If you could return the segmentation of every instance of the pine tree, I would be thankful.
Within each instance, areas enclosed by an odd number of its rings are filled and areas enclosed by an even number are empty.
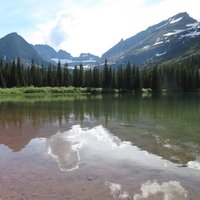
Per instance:
[[[30,72],[31,74],[31,85],[36,86],[37,86],[37,69],[35,63],[36,62],[32,59]]]
[[[131,90],[132,89],[131,85],[132,87],[132,79],[131,66],[130,62],[126,65],[125,74],[125,87],[127,90]]]
[[[105,62],[103,72],[103,76],[102,87],[105,88],[109,88],[111,85],[111,77],[110,70],[106,59]]]
[[[70,80],[68,67],[67,62],[64,66],[63,75],[63,85],[67,87],[70,86]]]
[[[52,68],[51,64],[48,65],[47,76],[47,85],[49,86],[53,86],[53,75]]]
[[[81,62],[78,76],[78,85],[79,87],[83,87],[84,85],[84,71],[82,63]]]
[[[6,87],[6,83],[4,77],[3,76],[2,67],[0,67],[0,88],[5,88]]]
[[[19,87],[20,86],[18,77],[18,73],[15,63],[15,61],[13,61],[11,66],[10,81],[10,86],[13,87]]]
[[[73,70],[73,86],[76,87],[78,86],[78,70],[76,64]]]
[[[124,80],[124,74],[123,69],[121,64],[118,68],[117,72],[116,73],[117,84],[116,88],[119,89],[124,89],[125,88],[124,85],[125,87]]]
[[[152,71],[151,74],[151,89],[154,91],[160,91],[160,87],[161,89],[160,84],[159,78],[158,67],[156,66],[154,66]]]
[[[142,82],[141,81],[139,69],[137,66],[135,69],[135,75],[133,87],[134,91],[139,92],[140,92],[142,88],[142,83],[141,85]]]
[[[99,67],[94,67],[93,70],[93,79],[94,87],[97,88],[101,87],[100,80],[100,76]]]
[[[57,65],[57,71],[56,75],[57,79],[56,77],[57,81],[57,84],[55,85],[60,86],[62,86],[63,82],[63,77],[61,65],[60,60]]]

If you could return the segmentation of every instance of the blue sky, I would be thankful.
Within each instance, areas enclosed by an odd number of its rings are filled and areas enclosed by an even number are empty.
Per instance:
[[[82,52],[89,52],[100,56],[111,47],[123,38],[125,39],[143,30],[152,25],[170,17],[180,12],[187,12],[194,18],[198,20],[200,19],[199,4],[199,0],[17,0],[13,1],[5,0],[0,0],[0,14],[1,12],[0,23],[1,29],[0,38],[11,32],[16,32],[25,38],[29,43],[36,44],[38,43],[51,45],[53,47],[57,50],[62,48],[75,56],[79,55]]]

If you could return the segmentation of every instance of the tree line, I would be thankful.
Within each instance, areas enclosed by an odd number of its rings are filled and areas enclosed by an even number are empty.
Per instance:
[[[63,86],[86,87],[110,89],[118,89],[124,91],[126,90],[140,92],[142,88],[150,88],[154,91],[159,91],[163,89],[172,90],[181,90],[183,91],[196,90],[200,88],[200,75],[199,70],[200,58],[192,57],[184,62],[170,63],[166,65],[142,68],[142,69],[133,64],[129,63],[125,66],[120,65],[116,68],[111,68],[106,59],[103,67],[96,66],[89,69],[84,69],[83,65],[75,66],[73,70],[69,69],[66,63],[63,67],[59,61],[57,65],[48,64],[48,67],[37,66],[32,59],[31,66],[24,66],[21,62],[19,58],[10,63],[5,63],[0,59],[0,87],[3,88],[19,87],[32,86],[40,87],[47,86]]]

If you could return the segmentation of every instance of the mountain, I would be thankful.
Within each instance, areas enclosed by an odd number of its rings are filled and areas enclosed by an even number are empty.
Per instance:
[[[99,64],[100,58],[97,56],[93,55],[89,53],[82,53],[79,57],[75,57],[71,56],[71,54],[63,50],[59,50],[58,52],[48,45],[40,45],[42,44],[34,45],[30,44],[22,37],[16,33],[11,33],[7,35],[0,39],[0,58],[4,60],[6,62],[11,62],[20,56],[21,62],[28,65],[31,63],[32,59],[34,59],[35,63],[39,65],[44,64],[42,65],[46,66],[51,62],[55,64],[56,63],[60,60],[61,63],[64,64],[68,63],[69,67],[74,67],[74,65],[80,65],[82,62],[85,67],[91,67]]]
[[[125,40],[121,39],[116,45],[103,54],[101,58],[89,53],[81,53],[79,57],[74,57],[69,53],[63,50],[59,50],[58,52],[48,45],[31,45],[16,33],[11,33],[0,39],[0,58],[8,62],[12,61],[18,57],[20,57],[22,62],[30,64],[33,58],[37,64],[47,66],[49,62],[56,64],[59,60],[63,64],[67,63],[69,67],[73,68],[75,65],[79,65],[82,63],[85,68],[92,67],[96,65],[100,65],[100,67],[106,58],[109,64],[117,66],[120,64],[125,64],[130,61],[132,63],[142,66],[152,66],[152,65],[186,58],[195,53],[200,53],[200,22],[192,18],[185,12],[176,15],[155,25],[149,27],[145,30]]]
[[[34,47],[34,48],[42,59],[46,61],[52,60],[51,59],[52,57],[56,57],[57,56],[57,52],[51,47],[48,45],[43,45],[39,44],[37,45],[32,46]]]
[[[72,55],[66,52],[61,54],[59,54],[59,53],[61,50],[58,53],[58,54],[57,57],[51,58],[51,61],[55,62],[56,64],[59,60],[63,66],[65,64],[67,63],[69,67],[70,68],[74,68],[75,65],[80,66],[78,65],[82,64],[84,68],[88,68],[93,67],[99,65],[101,60],[100,57],[94,55],[89,53],[81,53],[79,57],[75,57],[71,56]]]
[[[81,53],[79,57],[74,57],[69,53],[63,50],[60,50],[57,52],[51,47],[47,45],[42,45],[38,44],[40,45],[34,45],[34,47],[35,49],[42,59],[48,62],[58,63],[59,60],[63,65],[67,63],[69,67],[73,68],[75,65],[79,65],[82,63],[85,68],[92,67],[95,65],[99,65],[100,61],[100,57],[94,55],[89,53]]]
[[[57,54],[58,59],[72,59],[73,58],[70,53],[67,52],[63,50],[59,50]],[[54,58],[56,57],[51,57]]]
[[[20,57],[23,62],[26,63],[31,63],[31,60],[34,59],[37,64],[41,64],[42,62],[42,60],[39,55],[33,47],[33,46],[26,42],[21,36],[16,33],[11,33],[0,39],[0,58],[2,58],[4,60],[9,62],[12,61],[18,57]]]
[[[157,63],[162,63],[167,62],[171,60],[181,58],[187,56],[192,53],[200,50],[200,23],[193,19],[185,12],[176,15],[170,18],[150,27],[143,31],[125,40],[121,39],[121,41],[102,55],[102,59],[108,59],[109,63],[117,65],[120,64],[125,64],[130,61],[131,62],[140,65],[151,65]]]

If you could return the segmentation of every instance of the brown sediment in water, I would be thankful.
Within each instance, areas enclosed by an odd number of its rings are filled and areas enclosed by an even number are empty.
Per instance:
[[[177,190],[172,191],[175,196],[174,200],[182,195],[183,197],[187,193],[188,197],[194,200],[198,200],[199,184],[199,177],[195,172],[188,169],[176,168],[173,170],[166,168],[156,169],[152,166],[144,166],[140,163],[135,163],[130,160],[123,160],[123,158],[118,160],[112,159],[108,160],[103,157],[100,159],[89,152],[80,151],[79,168],[71,171],[61,171],[57,159],[50,156],[46,149],[48,141],[53,142],[54,154],[62,158],[65,154],[65,152],[72,148],[67,140],[68,148],[62,148],[67,135],[74,134],[68,131],[63,135],[64,136],[57,144],[57,139],[62,137],[57,133],[56,135],[46,139],[33,139],[26,147],[17,153],[9,151],[5,146],[0,146],[1,153],[0,158],[0,172],[1,176],[0,183],[0,198],[3,200],[17,200],[22,199],[30,200],[34,199],[41,200],[56,200],[54,199],[64,200],[68,199],[75,200],[93,199],[97,200],[118,199],[129,199],[135,196],[139,199],[144,200],[158,199],[163,200],[163,196],[168,188],[172,187],[171,181],[175,181],[175,186],[178,185]],[[121,190],[115,195],[111,192],[109,185],[105,183],[114,183],[121,186]],[[147,192],[154,184],[156,192],[145,197],[142,192],[142,188],[146,188]],[[87,130],[83,130],[83,134],[90,136],[93,132],[87,132]],[[118,138],[113,138],[119,143]],[[167,193],[171,194],[169,188]],[[133,157],[136,152],[133,151]],[[93,130],[98,131],[98,129]]]
[[[177,101],[173,107],[173,116],[168,107],[163,104],[156,109],[146,101],[138,102],[131,98],[127,101],[112,99],[108,101],[98,101],[71,102],[64,101],[60,102],[44,103],[8,104],[5,108],[0,105],[1,112],[0,117],[0,200],[7,200],[58,200],[93,200],[131,199],[138,200],[163,200],[164,195],[173,195],[173,200],[187,199],[199,200],[200,188],[200,177],[199,170],[186,168],[188,161],[192,161],[191,165],[197,164],[199,168],[199,114],[196,103],[191,107],[194,113],[190,116],[191,105],[187,107],[187,113],[185,113],[185,104],[176,111],[176,106],[181,105]],[[186,167],[179,167],[176,163],[184,163]],[[180,126],[183,130],[180,135]]]

